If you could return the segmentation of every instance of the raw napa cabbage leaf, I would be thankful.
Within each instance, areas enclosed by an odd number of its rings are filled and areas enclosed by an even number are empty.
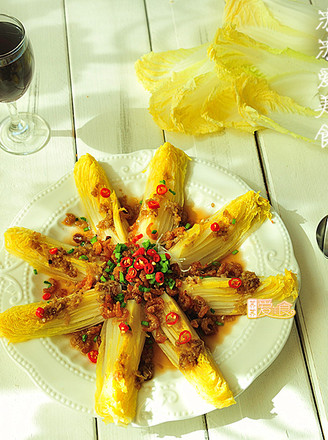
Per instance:
[[[318,52],[318,39],[325,35],[325,31],[321,27],[317,29],[319,22],[318,10],[311,5],[307,5],[294,0],[293,1],[283,0],[226,0],[223,19],[224,24],[231,24],[236,26],[238,30],[250,36],[256,40],[276,48],[290,48],[308,55],[316,56]]]
[[[271,89],[265,79],[256,77],[242,73],[235,81],[237,96],[237,102],[239,111],[243,118],[255,127],[260,126],[270,128],[282,133],[288,134],[294,137],[309,141],[313,143],[322,125],[328,121],[327,113],[320,116],[320,112],[298,104],[290,97],[280,95]]]
[[[295,0],[226,0],[223,27],[218,29],[212,43],[188,49],[181,49],[144,55],[135,65],[138,78],[147,90],[151,92],[149,111],[161,129],[193,135],[199,135],[218,132],[230,127],[252,133],[259,129],[270,128],[314,143],[321,127],[327,123],[328,107],[324,101],[328,91],[328,79],[324,85],[320,79],[326,70],[328,76],[328,66],[325,59],[318,59],[318,40],[326,30],[320,25],[318,10]]]

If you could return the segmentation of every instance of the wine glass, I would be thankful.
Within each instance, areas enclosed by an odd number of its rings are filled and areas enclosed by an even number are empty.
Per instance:
[[[50,129],[48,125],[40,116],[30,113],[18,113],[16,102],[27,90],[31,82],[34,70],[34,58],[31,44],[26,34],[23,24],[15,18],[4,14],[0,14],[0,102],[7,103],[10,116],[3,120],[0,124],[0,147],[7,152],[18,155],[25,155],[33,153],[45,146],[49,139],[50,135]]]

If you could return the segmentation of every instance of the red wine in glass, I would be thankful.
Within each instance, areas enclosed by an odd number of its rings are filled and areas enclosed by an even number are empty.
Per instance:
[[[19,114],[17,110],[16,101],[24,95],[32,80],[34,69],[34,58],[31,44],[26,34],[25,28],[20,21],[15,18],[4,14],[0,14],[0,102],[7,103],[8,105],[10,116],[0,123],[0,147],[4,150],[11,153],[19,155],[23,155],[32,153],[41,149],[49,141],[50,130],[48,124],[39,116],[35,114],[25,113]]]
[[[26,45],[18,52],[14,49],[19,46],[21,42],[23,42],[24,36],[21,29],[16,24],[12,23],[0,22],[0,102],[10,102],[15,101],[21,97],[25,92],[30,84],[32,79],[34,66],[34,60],[31,47],[29,43],[24,43]],[[4,57],[1,63],[1,57],[12,52],[12,56]]]

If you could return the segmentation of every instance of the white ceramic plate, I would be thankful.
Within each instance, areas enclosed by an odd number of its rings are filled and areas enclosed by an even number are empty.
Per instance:
[[[70,347],[68,337],[62,336],[31,341],[14,345],[2,341],[4,349],[25,369],[32,378],[47,394],[71,408],[94,415],[95,366],[77,351]],[[236,397],[251,384],[257,376],[271,364],[283,347],[291,330],[292,319],[281,319],[265,318],[250,320],[242,316],[231,328],[231,332],[225,336],[223,342],[214,349],[214,356]],[[201,415],[215,409],[200,398],[179,371],[168,370],[145,383],[139,393],[137,413],[134,424],[138,426],[147,426]],[[66,212],[72,212],[79,216],[85,215],[76,190],[72,172],[54,185],[36,196],[26,208],[22,210],[12,223],[30,228],[62,240],[67,239],[72,232],[61,224]],[[286,268],[300,274],[288,234],[280,218],[274,213],[273,223],[267,221],[240,248],[246,268],[264,276],[282,273]],[[190,164],[186,180],[186,201],[210,214],[227,202],[250,189],[241,179],[221,167],[194,158]],[[33,268],[11,256],[3,248],[0,252],[0,310],[3,311],[11,306],[41,300],[44,276],[33,274]],[[147,175],[144,171],[153,154],[151,149],[130,154],[110,156],[101,161],[119,196],[125,194],[141,199]]]

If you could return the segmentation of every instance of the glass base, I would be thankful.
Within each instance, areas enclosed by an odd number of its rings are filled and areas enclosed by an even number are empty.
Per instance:
[[[11,118],[9,117],[3,120],[0,124],[0,148],[9,153],[17,155],[27,155],[38,151],[46,145],[50,137],[50,129],[46,121],[45,121],[39,116],[35,114],[24,113],[20,113],[19,117],[25,122],[24,129],[18,133],[16,133],[10,129],[11,125]]]

